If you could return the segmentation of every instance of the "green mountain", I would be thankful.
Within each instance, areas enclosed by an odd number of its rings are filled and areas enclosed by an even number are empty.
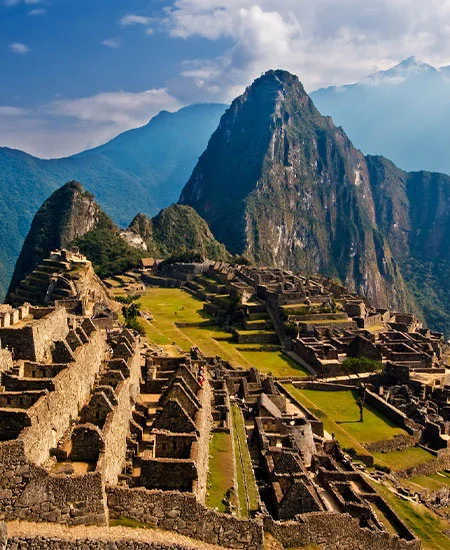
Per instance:
[[[22,280],[39,265],[41,261],[49,256],[52,250],[62,248],[69,248],[76,245],[92,262],[94,269],[101,276],[122,272],[137,264],[140,255],[138,251],[127,244],[122,238],[119,230],[95,202],[92,194],[84,190],[80,183],[71,181],[53,193],[42,205],[34,217],[30,230],[26,238],[19,256],[11,281],[7,299]]]
[[[231,258],[223,244],[216,241],[207,224],[192,207],[181,205],[172,205],[163,210],[151,219],[141,213],[136,216],[129,227],[129,232],[142,238],[148,255],[153,257],[162,258],[185,251],[195,251],[205,258],[215,260],[227,260]]]
[[[365,295],[379,307],[409,308],[423,314],[429,326],[450,332],[450,319],[445,312],[450,304],[450,296],[446,289],[446,276],[450,268],[450,177],[441,174],[404,172],[382,157],[366,157],[354,147],[342,129],[335,126],[331,118],[322,116],[296,77],[284,71],[269,71],[253,83],[227,110],[181,194],[180,203],[192,206],[208,223],[215,237],[233,253],[243,253],[259,263],[336,277],[350,288]]]
[[[227,260],[231,258],[224,246],[215,240],[206,223],[190,206],[173,205],[163,210],[152,219],[139,213],[126,231],[121,231],[97,204],[92,194],[84,190],[80,183],[71,181],[52,193],[44,202],[34,217],[21,251],[11,281],[6,301],[11,301],[14,290],[54,249],[78,247],[81,253],[91,260],[95,271],[102,278],[123,272],[137,265],[140,257],[151,256],[166,258],[175,255],[183,256],[194,254],[203,258],[218,260]]]
[[[56,189],[66,182],[72,180],[80,181],[95,194],[100,205],[118,225],[126,226],[138,210],[153,216],[160,210],[178,199],[180,191],[190,174],[225,109],[224,105],[206,104],[187,107],[175,113],[162,112],[151,120],[146,126],[123,133],[105,145],[67,158],[51,160],[41,160],[20,151],[0,147],[0,269],[0,300],[4,295],[22,245],[29,229],[32,218],[44,200]]]

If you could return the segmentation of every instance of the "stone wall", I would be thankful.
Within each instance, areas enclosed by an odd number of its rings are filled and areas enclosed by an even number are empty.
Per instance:
[[[411,478],[419,476],[427,476],[440,471],[450,468],[450,450],[445,450],[439,451],[437,458],[421,464],[406,469],[400,470],[395,472],[395,475],[402,478]]]
[[[67,323],[67,314],[65,308],[58,308],[58,309],[47,311],[45,316],[39,319],[32,321],[22,328],[4,328],[0,329],[0,338],[3,346],[9,345],[10,349],[14,348],[16,359],[21,359],[33,361],[42,361],[47,358],[51,344],[55,341],[59,341],[64,340],[69,331]]]
[[[399,451],[404,450],[416,445],[418,438],[410,435],[402,434],[396,434],[392,439],[379,441],[366,444],[363,446],[370,452],[386,452]]]
[[[13,364],[12,358],[11,354],[9,350],[3,349],[0,348],[0,373],[8,370],[12,368]],[[0,345],[1,347],[1,343],[0,341]]]
[[[221,545],[226,548],[244,548],[248,550],[262,550],[264,538],[262,524],[255,520],[242,520],[207,508],[197,501],[194,495],[154,490],[152,491],[140,488],[131,489],[119,487],[107,487],[108,503],[110,518],[118,518],[127,517],[165,529],[172,530],[179,533],[208,543]]]
[[[117,539],[113,541],[104,539],[86,539],[86,538],[74,540],[70,539],[63,539],[56,537],[47,538],[39,536],[24,536],[9,538],[4,550],[90,550],[187,550],[192,550],[193,546],[169,542],[165,543],[148,541],[148,542],[130,539]],[[4,549],[0,543],[0,550]]]
[[[3,443],[0,447],[0,520],[7,520],[24,519],[35,522],[48,521],[72,524],[105,524],[107,515],[101,474],[92,472],[81,475],[65,475],[51,474],[43,468],[28,463],[24,456],[23,441],[17,441]]]
[[[45,397],[40,398],[37,402],[28,412],[31,419],[31,425],[22,435],[24,443],[25,453],[29,460],[36,464],[40,464],[47,459],[50,448],[56,446],[56,442],[61,438],[72,420],[78,416],[79,412],[89,397],[96,375],[99,371],[106,348],[106,343],[102,334],[97,331],[91,334],[89,343],[77,349],[75,354],[76,362],[70,364],[53,379],[55,391],[51,392]]]
[[[359,520],[354,518],[347,514],[340,514],[328,512],[304,513],[298,521],[286,522],[277,522],[268,516],[264,518],[264,529],[276,538],[286,547],[300,547],[315,543],[325,550],[387,550],[420,550],[422,544],[417,540],[406,540],[382,531],[373,531],[359,526]]]
[[[387,402],[379,396],[372,392],[366,389],[365,396],[365,402],[375,408],[379,411],[385,416],[391,420],[411,434],[414,435],[413,431],[409,425],[409,420],[407,416],[403,413]]]
[[[210,383],[207,379],[204,385],[197,396],[200,397],[202,407],[200,411],[199,426],[199,431],[200,435],[198,440],[195,444],[198,450],[196,459],[197,465],[197,473],[198,477],[194,489],[200,502],[204,503],[206,495],[209,458],[209,444],[210,434],[212,427],[212,422],[211,399],[212,399]]]
[[[126,448],[126,439],[128,434],[129,422],[132,417],[132,413],[133,405],[137,397],[139,389],[140,371],[140,357],[138,348],[129,360],[128,365],[131,376],[118,384],[115,393],[117,404],[114,409],[108,416],[103,429],[104,445],[105,443],[104,451],[100,456],[97,468],[103,472],[105,482],[111,484],[115,484],[122,469],[125,460]]]

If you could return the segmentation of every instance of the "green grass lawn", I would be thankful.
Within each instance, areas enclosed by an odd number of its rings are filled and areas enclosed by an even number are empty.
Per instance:
[[[309,376],[310,374],[300,365],[280,351],[241,351],[242,355],[255,367],[263,373],[267,373],[271,372],[275,377],[296,376]]]
[[[321,391],[295,388],[292,384],[287,384],[287,389],[307,408],[323,422],[325,430],[330,433],[334,432],[342,448],[353,448],[363,454],[369,454],[362,444],[392,439],[396,434],[402,434],[406,433],[403,429],[398,427],[391,421],[369,405],[364,406],[364,421],[359,423],[359,410],[356,404],[359,395],[358,391]],[[387,453],[372,452],[376,463],[389,467],[394,471],[404,469],[432,460],[434,456],[423,449],[418,447],[414,447],[401,451],[395,451]]]
[[[435,513],[422,505],[401,499],[394,494],[387,488],[381,485],[377,484],[377,491],[388,503],[406,524],[421,540],[425,550],[447,550],[450,546],[450,539],[444,535],[444,531],[450,529],[450,522],[441,518]]]
[[[240,512],[242,517],[247,517],[254,514],[259,509],[259,494],[254,477],[250,454],[247,445],[245,427],[243,416],[237,404],[232,404],[231,408],[233,424],[234,440],[236,459],[236,469],[238,488],[238,496]]]
[[[264,372],[272,372],[274,376],[300,376],[309,374],[289,358],[278,351],[270,352],[254,352],[240,351],[236,348],[244,346],[233,341],[232,334],[224,331],[219,326],[185,327],[176,327],[174,323],[199,323],[212,318],[202,310],[204,302],[181,289],[150,288],[139,299],[141,309],[152,314],[153,320],[149,322],[142,320],[146,335],[150,342],[161,346],[168,345],[174,342],[187,352],[193,345],[197,345],[206,355],[218,355],[230,362],[233,366],[247,368],[254,366]]]
[[[226,512],[226,506],[223,501],[228,490],[234,486],[234,463],[232,451],[232,441],[230,433],[220,432],[213,432],[211,440],[209,450],[210,457],[209,461],[208,482],[208,489],[206,499],[206,505],[212,508],[216,508],[221,512]]]
[[[359,422],[359,409],[356,402],[360,394],[356,391],[322,391],[303,389],[299,389],[289,384],[288,390],[324,422],[325,429],[330,433],[334,431],[342,447],[353,446],[354,441],[363,444],[390,439],[398,434],[405,434],[406,432],[369,405],[365,405],[364,410],[363,422]]]
[[[438,472],[427,476],[419,476],[412,478],[408,481],[408,485],[415,490],[420,491],[421,488],[427,489],[431,491],[435,491],[438,490],[444,486],[450,486],[450,473],[444,472]]]
[[[402,451],[394,451],[387,453],[382,453],[376,452],[372,453],[376,463],[382,463],[389,466],[394,471],[402,470],[408,468],[427,462],[435,458],[434,455],[419,447],[412,447]]]

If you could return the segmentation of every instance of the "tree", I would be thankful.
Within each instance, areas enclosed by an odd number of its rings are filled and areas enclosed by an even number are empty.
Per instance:
[[[366,357],[355,358],[351,357],[347,357],[341,365],[341,370],[349,376],[353,374],[358,375],[364,372],[376,372],[382,370],[383,366],[382,362],[370,359]]]
[[[120,301],[124,304],[122,307],[122,314],[124,318],[125,324],[126,327],[135,330],[141,334],[146,334],[143,328],[139,322],[138,318],[140,314],[141,302],[136,302],[137,296],[130,296]]]
[[[358,375],[363,372],[376,372],[382,370],[383,364],[379,361],[372,360],[366,357],[355,358],[347,357],[343,362],[341,366],[342,371],[349,376],[352,374]],[[363,414],[366,392],[364,384],[360,382],[359,385],[359,390],[362,395],[356,402],[359,409],[360,417],[360,422],[363,422]]]

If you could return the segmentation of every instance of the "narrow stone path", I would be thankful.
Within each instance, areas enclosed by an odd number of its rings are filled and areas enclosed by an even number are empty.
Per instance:
[[[74,541],[89,539],[98,539],[108,541],[123,540],[141,542],[148,542],[166,545],[168,549],[175,545],[182,546],[190,550],[217,550],[223,547],[195,540],[175,533],[171,531],[166,531],[158,529],[144,529],[124,527],[120,526],[116,527],[81,526],[69,527],[61,524],[22,522],[15,521],[7,523],[8,538],[16,537],[32,537],[57,538]]]

